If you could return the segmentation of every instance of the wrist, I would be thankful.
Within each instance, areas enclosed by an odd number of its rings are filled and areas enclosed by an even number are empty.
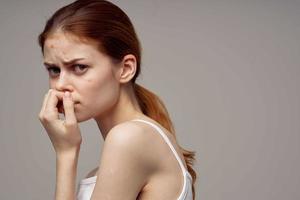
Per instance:
[[[77,159],[79,156],[80,148],[74,148],[76,149],[72,149],[63,151],[56,152],[56,158],[59,159]]]

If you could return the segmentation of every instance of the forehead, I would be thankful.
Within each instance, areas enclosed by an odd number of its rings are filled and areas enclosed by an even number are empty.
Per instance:
[[[96,43],[90,40],[83,40],[69,34],[59,33],[55,33],[51,35],[45,40],[44,49],[44,55],[45,59],[50,59],[53,57],[57,57],[57,56],[65,59],[66,60],[72,59],[74,57],[79,56],[92,57],[97,56],[101,56],[101,53],[98,51]]]

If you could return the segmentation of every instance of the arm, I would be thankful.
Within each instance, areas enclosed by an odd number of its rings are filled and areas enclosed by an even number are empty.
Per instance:
[[[141,127],[137,126],[134,122],[126,122],[128,123],[121,124],[111,129],[106,138],[104,144],[101,157],[95,186],[90,200],[131,200],[136,199],[140,192],[146,184],[150,176],[153,172],[153,162],[149,161],[149,156],[145,153],[151,144],[150,144]]]
[[[39,118],[41,122],[46,130],[49,137],[52,143],[56,153],[56,177],[55,200],[75,200],[75,188],[77,165],[80,147],[82,140],[80,131],[75,114],[74,109],[74,105],[72,97],[68,91],[64,94],[63,92],[57,91],[51,88],[45,96],[42,108],[39,114]],[[65,121],[59,119],[57,104],[58,106],[59,99],[63,101]]]
[[[56,154],[56,183],[55,196],[55,200],[75,200],[76,198],[76,184],[77,164],[79,155],[79,151],[71,151],[73,152],[66,153]]]

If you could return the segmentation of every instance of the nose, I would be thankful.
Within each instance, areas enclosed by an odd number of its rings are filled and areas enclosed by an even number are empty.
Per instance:
[[[55,84],[55,86],[56,90],[64,92],[67,91],[71,92],[73,90],[72,87],[71,83],[67,74],[62,71],[61,72],[58,79],[57,80]]]

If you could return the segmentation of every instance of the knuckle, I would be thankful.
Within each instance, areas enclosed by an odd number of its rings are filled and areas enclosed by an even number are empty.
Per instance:
[[[43,120],[44,118],[44,113],[42,112],[40,112],[38,116],[39,120]]]
[[[70,128],[74,126],[76,124],[72,121],[66,121],[65,124],[66,127]]]
[[[50,116],[49,115],[45,115],[42,117],[42,121],[45,122],[50,122],[51,120]]]
[[[42,115],[40,113],[38,116],[39,121],[40,120],[42,120]]]
[[[44,116],[40,116],[39,119],[40,122],[45,123],[46,121]]]

